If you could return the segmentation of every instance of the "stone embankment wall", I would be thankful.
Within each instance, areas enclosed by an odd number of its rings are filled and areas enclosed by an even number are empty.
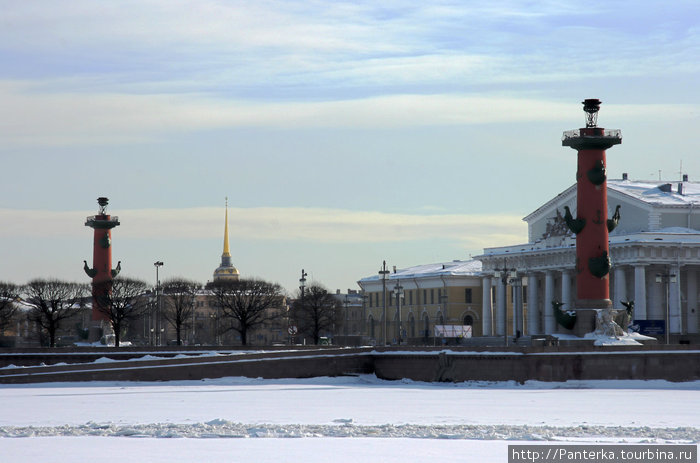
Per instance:
[[[682,346],[644,346],[632,348],[573,348],[569,347],[515,348],[508,350],[471,350],[416,348],[338,348],[243,352],[239,349],[215,351],[130,351],[107,349],[97,352],[82,351],[18,352],[0,352],[0,383],[19,383],[69,381],[136,381],[192,380],[233,376],[272,378],[296,378],[373,373],[380,378],[392,380],[406,378],[421,381],[511,381],[524,382],[528,380],[551,381],[613,379],[663,379],[671,381],[687,381],[700,380],[700,350]],[[16,366],[36,365],[42,357],[44,366]]]

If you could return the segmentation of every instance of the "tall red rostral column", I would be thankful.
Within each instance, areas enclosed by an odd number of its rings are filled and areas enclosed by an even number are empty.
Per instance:
[[[87,275],[92,278],[92,310],[89,340],[94,341],[99,340],[102,334],[103,323],[109,319],[100,309],[104,299],[100,296],[111,290],[111,282],[121,269],[121,263],[119,262],[116,269],[112,269],[111,238],[111,229],[120,225],[118,217],[106,214],[106,207],[108,203],[108,197],[98,197],[99,210],[97,215],[87,217],[85,225],[94,229],[93,248],[93,268],[88,267],[87,261],[84,261],[84,269]]]
[[[595,328],[595,309],[610,309],[612,305],[609,293],[609,273],[611,266],[609,255],[609,227],[614,227],[608,220],[607,185],[606,180],[606,149],[621,143],[621,130],[607,130],[597,126],[597,117],[601,102],[597,99],[586,99],[583,103],[586,116],[586,128],[564,132],[561,145],[570,147],[578,151],[577,177],[577,206],[576,253],[577,293],[576,306],[577,320],[574,333],[581,336]]]

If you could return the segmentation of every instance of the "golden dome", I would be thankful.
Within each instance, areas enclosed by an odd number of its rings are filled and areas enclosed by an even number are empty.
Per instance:
[[[213,277],[214,281],[229,280],[238,280],[240,273],[235,267],[231,266],[221,266],[214,271]]]

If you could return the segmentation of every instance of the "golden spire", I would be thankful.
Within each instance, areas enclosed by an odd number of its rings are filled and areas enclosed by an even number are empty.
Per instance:
[[[231,281],[238,280],[240,274],[238,270],[232,265],[229,244],[228,213],[228,199],[226,196],[225,230],[224,231],[224,247],[221,259],[221,265],[213,273],[214,281]]]
[[[229,241],[228,218],[228,199],[226,196],[226,204],[225,221],[224,244],[223,250],[222,257],[231,257],[229,245]]]

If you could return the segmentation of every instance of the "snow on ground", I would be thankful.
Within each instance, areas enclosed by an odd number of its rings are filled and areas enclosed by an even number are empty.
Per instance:
[[[57,438],[16,439],[0,441],[3,461],[12,462],[70,463],[86,461],[97,461],[101,463],[124,463],[128,462],[161,463],[189,462],[194,463],[232,463],[237,462],[270,463],[298,462],[303,463],[362,463],[366,462],[397,463],[420,462],[424,463],[507,462],[507,444],[501,441],[433,440],[364,438],[352,439],[333,438],[317,439],[136,439],[95,437]],[[513,445],[523,442],[507,442]]]
[[[73,462],[81,454],[100,455],[100,462],[151,461],[187,462],[192,461],[292,461],[289,455],[305,455],[293,461],[317,462],[383,461],[460,461],[507,461],[507,446],[518,443],[559,442],[694,442],[700,442],[700,382],[674,383],[663,381],[571,381],[564,383],[528,382],[523,386],[512,383],[425,383],[409,381],[382,381],[368,374],[354,377],[270,380],[238,378],[152,383],[127,382],[59,383],[27,385],[0,385],[0,453],[5,461]]]

